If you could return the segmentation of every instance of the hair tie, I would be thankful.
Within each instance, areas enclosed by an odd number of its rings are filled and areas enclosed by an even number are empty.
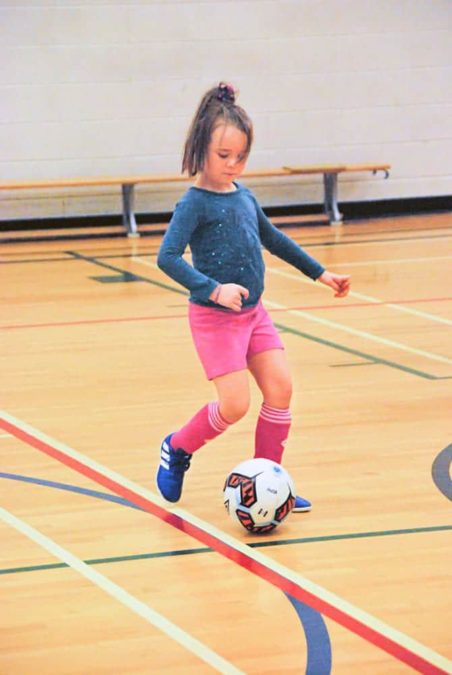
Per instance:
[[[232,85],[228,83],[220,82],[216,96],[218,100],[224,103],[235,103],[236,93],[235,89]]]

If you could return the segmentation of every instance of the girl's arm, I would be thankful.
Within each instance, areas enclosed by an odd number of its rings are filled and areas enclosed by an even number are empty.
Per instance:
[[[317,260],[312,257],[288,236],[276,228],[269,220],[256,200],[255,201],[261,241],[265,248],[278,257],[287,262],[306,275],[315,280],[319,278],[326,270]]]
[[[257,210],[260,234],[263,245],[271,252],[292,265],[306,275],[332,288],[335,292],[335,297],[345,297],[348,293],[350,289],[350,275],[341,275],[325,270],[321,264],[307,253],[289,237],[275,227],[268,219],[260,206],[256,200],[256,206]]]
[[[188,204],[179,203],[176,207],[162,242],[157,259],[158,266],[170,277],[196,295],[203,301],[207,301],[219,283],[197,270],[185,260],[183,256],[192,235],[198,224],[197,215]]]

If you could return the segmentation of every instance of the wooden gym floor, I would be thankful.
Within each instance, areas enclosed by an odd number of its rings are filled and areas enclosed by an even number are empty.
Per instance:
[[[0,272],[1,308],[0,537],[0,675],[200,674],[213,672],[254,674],[361,675],[452,672],[451,513],[451,267],[452,215],[438,214],[329,226],[293,228],[286,231],[331,270],[352,273],[352,294],[342,301],[268,254],[265,302],[283,335],[295,385],[292,432],[284,455],[299,492],[314,501],[312,513],[293,515],[271,535],[258,539],[235,527],[222,506],[222,485],[233,465],[252,455],[254,425],[261,400],[255,387],[250,414],[194,457],[179,507],[170,508],[157,497],[154,482],[160,440],[214,396],[194,353],[187,324],[185,293],[155,267],[160,237],[11,243],[2,247]]]

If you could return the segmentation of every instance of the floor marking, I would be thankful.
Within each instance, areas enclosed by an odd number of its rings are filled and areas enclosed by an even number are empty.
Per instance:
[[[414,348],[404,344],[344,325],[324,318],[318,317],[303,310],[292,310],[287,306],[264,299],[264,304],[269,307],[279,309],[285,311],[290,314],[302,317],[311,321],[319,323],[381,344],[419,356],[450,365],[452,365],[452,359]],[[304,283],[308,283],[312,284],[312,281],[305,280],[299,275],[274,268],[267,268],[267,271],[275,273],[298,281]],[[157,264],[150,261],[140,259],[136,257],[131,257],[132,261],[145,265],[154,269],[158,269]],[[375,298],[372,302],[379,302]],[[410,308],[403,308],[408,311]]]
[[[115,272],[121,275],[128,274],[130,281],[133,277],[134,281],[139,281],[168,290],[187,296],[189,292],[179,287],[172,286],[163,282],[159,282],[124,270],[118,267],[102,262],[95,258],[87,256],[75,251],[66,251],[67,254],[73,256],[73,258],[84,261]]]
[[[365,261],[359,261],[336,263],[329,262],[328,266],[329,268],[344,267],[344,268],[351,267],[357,267],[373,265],[380,265],[403,264],[418,263],[449,260],[452,259],[452,256],[431,256],[429,257],[399,258],[395,259],[377,259]]]
[[[435,459],[432,466],[432,478],[439,491],[448,499],[452,501],[452,480],[451,476],[452,456],[452,444],[443,449]]]
[[[154,315],[144,316],[114,317],[107,318],[75,320],[71,321],[48,322],[32,324],[13,324],[0,326],[0,330],[10,330],[43,328],[90,325],[109,323],[122,323],[148,321],[159,320],[164,320],[186,318],[188,313],[184,312],[183,314]]]
[[[315,248],[341,246],[367,246],[370,244],[379,244],[383,243],[387,244],[391,244],[395,242],[403,242],[409,244],[416,244],[421,240],[426,242],[431,241],[436,243],[435,240],[442,239],[449,239],[452,235],[452,234],[439,234],[439,235],[399,237],[388,237],[381,239],[364,239],[331,241],[302,243],[304,248]],[[350,236],[359,236],[359,234],[350,234]],[[364,232],[362,236],[367,236]]]
[[[332,654],[330,638],[325,625],[320,614],[304,603],[300,602],[287,594],[286,595],[294,608],[305,630],[313,631],[314,633],[319,635],[319,644],[322,647],[316,650],[312,649],[308,652],[305,671],[305,675],[330,675],[332,666]]]
[[[452,662],[432,650],[288,568],[281,565],[210,524],[179,508],[168,510],[166,503],[150,491],[102,465],[5,412],[1,412],[0,427],[26,443],[137,505],[161,520],[212,548],[225,557],[320,612],[361,637],[422,673],[430,675],[449,675]]]
[[[452,320],[446,319],[442,317],[401,305],[389,302],[385,302],[378,298],[353,291],[350,291],[348,295],[355,298],[365,301],[371,304],[382,305],[398,311],[410,314],[448,325],[452,327]],[[299,275],[276,268],[266,268],[271,273],[276,274],[304,284],[308,284],[312,285],[312,281],[305,278],[299,274]],[[332,290],[324,285],[320,284],[317,287],[325,291]]]
[[[71,326],[80,326],[93,324],[120,323],[162,320],[187,319],[187,311],[183,313],[176,314],[137,316],[115,317],[109,317],[94,319],[86,319],[37,323],[21,324],[8,324],[0,325],[0,330],[9,330],[32,329]],[[291,310],[304,310],[308,311],[321,310],[338,310],[342,311],[359,307],[367,307],[376,303],[371,302],[363,302],[359,303],[349,303],[341,305],[337,304],[305,305],[298,305],[287,308]],[[436,298],[428,298],[405,300],[399,300],[388,302],[382,301],[378,304],[384,305],[395,304],[409,304],[438,302],[450,302],[452,297],[438,297]],[[168,305],[168,307],[175,308],[187,308],[186,302],[185,304]],[[286,309],[270,309],[272,313],[286,312]]]
[[[93,568],[24,521],[18,518],[0,506],[0,518],[6,523],[45,549],[55,557],[60,559],[81,575],[152,625],[183,646],[219,672],[232,675],[243,675],[243,671],[238,670],[230,663],[147,605],[129,593],[125,589],[113,582]]]
[[[380,357],[369,354],[323,338],[317,337],[308,333],[298,330],[277,322],[274,323],[275,327],[279,330],[301,337],[308,340],[331,348],[349,354],[365,359],[368,364],[378,364],[387,366],[410,374],[425,379],[432,380],[451,379],[447,376],[438,376]]]
[[[314,315],[302,310],[290,310],[287,306],[264,299],[264,304],[269,307],[285,309],[289,314],[303,318],[356,336],[403,351],[435,361],[447,364],[452,366],[452,359],[414,348],[404,344],[363,331],[320,317]]]
[[[452,327],[452,320],[447,319],[440,316],[429,313],[399,304],[388,302],[383,302],[377,298],[356,292],[351,292],[350,295],[368,302],[372,304],[382,305],[391,309],[423,318],[427,320],[444,324]]]
[[[433,526],[410,528],[402,528],[391,530],[370,531],[295,538],[289,539],[273,539],[261,541],[248,541],[246,545],[252,548],[275,547],[291,545],[374,538],[451,531],[452,525]],[[0,472],[0,478],[56,489],[115,503],[142,511],[141,507],[117,495],[69,484],[16,474]],[[213,548],[207,547],[201,548],[177,549],[147,553],[133,554],[86,560],[84,562],[90,565],[111,563],[189,555],[213,552]],[[65,563],[55,563],[12,568],[0,568],[0,574],[6,574],[51,569],[56,569],[66,567]],[[451,445],[439,454],[433,465],[440,459],[444,458],[445,451],[452,451]],[[445,471],[447,473],[450,460]]]
[[[321,614],[307,606],[305,603],[301,603],[285,593],[297,613],[304,631],[307,653],[307,663],[317,664],[317,655],[330,649],[328,630]],[[129,501],[110,493],[102,492],[73,485],[15,474],[0,472],[0,478],[4,478],[45,487],[52,488],[119,504],[119,505],[141,510],[141,508]],[[155,559],[204,553],[214,553],[213,549],[205,547],[196,549],[170,550],[171,551],[118,556],[94,559],[83,561],[87,565],[110,564],[120,562]],[[33,571],[40,571],[54,569],[59,569],[67,567],[66,563],[52,563],[54,564],[36,565],[18,568],[0,569],[0,575]],[[321,671],[314,667],[309,669],[312,675]],[[329,675],[330,670],[325,668],[320,672],[324,675]],[[308,668],[305,675],[309,675]]]
[[[399,241],[412,241],[414,232],[418,235],[426,232],[429,233],[427,237],[423,236],[419,238],[425,239],[441,237],[446,232],[452,228],[439,226],[430,228],[421,228],[408,230],[405,228],[391,228],[391,230],[385,230],[385,232],[390,234],[399,233],[405,233],[409,236],[396,239]],[[127,242],[125,246],[126,250],[122,252],[119,247],[112,249],[116,253],[105,254],[105,249],[95,248],[93,244],[90,249],[91,255],[97,251],[101,254],[96,257],[104,259],[130,256],[130,248],[135,248],[135,243]],[[8,260],[6,258],[25,254],[19,252],[12,253],[4,253],[4,259],[0,257],[0,261],[6,263],[18,263],[49,262],[66,260],[75,258],[47,258]],[[343,242],[336,239],[333,241],[318,242],[320,236],[310,235],[308,231],[308,236],[314,236],[314,240],[309,240],[303,237],[303,247],[327,245],[341,245],[348,242]],[[27,255],[42,255],[44,254],[53,256],[66,253],[65,251],[54,250],[50,251],[29,251]],[[352,233],[346,232],[344,236],[356,236],[360,234],[363,236],[371,236],[381,234],[381,230],[370,230],[360,233]],[[155,255],[159,247],[158,241],[153,251],[150,247],[149,250],[141,253],[139,251],[137,255]],[[391,242],[395,240],[392,236],[375,240],[370,240],[371,243],[380,243]],[[300,229],[290,224],[288,224],[291,230]],[[438,232],[442,234],[432,236],[431,232]],[[364,240],[365,244],[369,243],[369,240]],[[328,235],[331,228],[327,227]],[[416,236],[415,241],[420,237]]]
[[[281,540],[273,540],[245,543],[251,548],[271,548],[283,546],[317,543],[325,543],[337,541],[387,537],[388,536],[404,536],[409,534],[438,533],[452,531],[452,525],[401,529],[390,531],[381,531],[306,537]],[[215,552],[213,548],[207,546],[198,548],[172,549],[168,551],[160,551],[145,553],[114,556],[83,560],[88,565],[96,565],[120,563],[142,560],[147,560],[188,556]],[[56,569],[61,569],[67,567],[66,563],[43,563],[32,565],[9,568],[0,568],[0,575],[6,575]],[[118,498],[118,502],[139,510],[144,511],[141,508]]]

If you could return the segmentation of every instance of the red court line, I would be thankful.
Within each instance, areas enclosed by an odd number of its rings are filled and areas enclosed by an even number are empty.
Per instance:
[[[446,671],[398,642],[309,591],[252,557],[241,552],[212,534],[189,522],[178,515],[170,512],[123,485],[46,442],[17,425],[0,417],[0,428],[40,451],[131,502],[145,511],[192,537],[249,571],[328,617],[352,632],[390,654],[419,672],[428,675],[448,675]]]
[[[129,317],[78,320],[70,321],[52,322],[21,324],[12,324],[0,326],[0,330],[13,330],[58,327],[110,323],[134,322],[185,318],[187,316],[186,313],[167,315],[156,315]],[[394,300],[343,304],[341,303],[318,305],[299,306],[268,309],[269,313],[284,312],[298,310],[308,311],[313,310],[344,309],[372,306],[376,306],[413,304],[435,302],[447,302],[452,300],[452,297],[442,297],[438,298],[428,298],[404,300]]]

